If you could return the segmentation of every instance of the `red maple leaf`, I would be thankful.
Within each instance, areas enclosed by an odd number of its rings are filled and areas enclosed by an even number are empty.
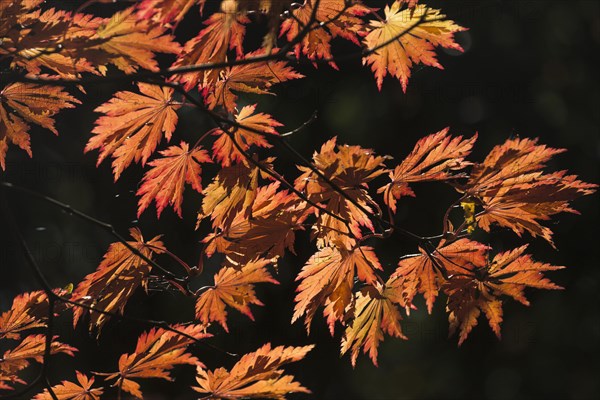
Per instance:
[[[250,21],[246,16],[219,12],[211,15],[203,24],[207,26],[195,37],[191,39],[185,44],[182,52],[172,66],[175,68],[213,63],[221,63],[227,60],[228,49],[235,50],[238,57],[243,56],[243,41],[246,29],[244,25]],[[203,71],[188,72],[175,75],[174,79],[183,84],[187,91],[199,85],[203,87],[213,84],[218,78],[221,68],[213,68]]]
[[[563,171],[547,174],[543,173],[544,164],[555,155],[562,153],[565,149],[556,149],[537,144],[537,139],[508,139],[504,144],[494,147],[482,163],[474,165],[468,182],[463,186],[458,185],[458,189],[483,210],[475,215],[478,225],[489,232],[493,223],[511,229],[520,236],[526,230],[533,236],[541,236],[552,244],[552,231],[547,227],[541,225],[540,221],[548,220],[551,216],[561,212],[577,213],[570,206],[570,201],[578,197],[593,193],[598,185],[582,182],[573,175],[568,175]]]
[[[377,190],[384,193],[384,201],[395,213],[397,200],[404,196],[416,197],[409,184],[415,182],[438,181],[446,180],[462,176],[455,173],[471,164],[463,159],[470,153],[477,136],[463,140],[461,135],[453,138],[448,135],[449,128],[423,138],[419,140],[412,151],[389,175],[391,182]]]
[[[112,99],[95,109],[95,111],[105,114],[96,120],[96,126],[91,132],[96,135],[91,137],[85,148],[85,152],[96,149],[100,151],[97,164],[101,163],[108,155],[114,158],[112,165],[115,179],[119,178],[123,170],[129,166],[132,161],[140,162],[144,165],[164,136],[169,141],[176,127],[178,119],[176,111],[181,105],[172,99],[173,89],[142,83],[138,83],[141,94],[125,91],[117,92]]]
[[[224,107],[228,112],[233,112],[237,105],[237,95],[233,92],[240,92],[258,94],[273,94],[270,90],[273,85],[295,79],[299,79],[305,76],[297,72],[285,61],[272,61],[255,62],[227,67],[223,71],[222,76],[211,86],[206,86],[204,92],[206,105],[211,109],[220,106]],[[249,58],[258,57],[265,54],[263,50],[247,54],[244,58],[249,59]],[[278,49],[272,49],[274,53]]]
[[[255,113],[256,105],[257,104],[243,107],[240,112],[235,115],[235,121],[241,126],[230,128],[230,130],[233,134],[235,142],[245,151],[252,146],[256,146],[266,148],[272,147],[265,137],[265,134],[277,134],[275,128],[283,125],[273,119],[270,115],[262,113]],[[220,136],[213,145],[213,154],[223,167],[228,167],[245,159],[244,155],[240,152],[235,144],[228,134],[218,128],[213,131],[213,135]]]
[[[140,285],[145,287],[151,267],[148,263],[131,251],[120,242],[116,242],[111,244],[97,270],[85,277],[72,294],[71,301],[84,302],[107,312],[118,312],[122,314],[128,299]],[[165,251],[163,244],[159,239],[159,235],[146,242],[138,228],[131,228],[130,233],[134,241],[128,242],[133,248],[137,249],[140,253],[149,258],[154,254],[159,254]],[[111,316],[93,311],[89,311],[90,317],[89,331],[96,328],[98,337],[103,326]],[[73,325],[76,326],[80,319],[88,310],[81,307],[75,307]]]
[[[119,362],[119,372],[107,374],[106,380],[117,379],[115,385],[139,399],[143,398],[140,385],[132,379],[144,378],[158,378],[171,381],[170,371],[177,365],[186,364],[198,366],[202,365],[197,358],[186,351],[188,346],[198,340],[211,336],[205,332],[205,326],[199,325],[172,325],[171,328],[180,332],[176,332],[162,328],[154,328],[144,333],[139,338],[134,353],[121,355]]]
[[[384,338],[383,334],[386,333],[392,336],[407,339],[403,333],[400,324],[401,316],[399,311],[394,303],[393,294],[389,293],[389,290],[379,283],[374,286],[368,286],[364,288],[357,294],[353,318],[346,328],[342,342],[341,353],[342,355],[351,349],[351,362],[354,367],[362,346],[364,354],[368,352],[373,363],[377,366],[377,362],[378,348],[379,344]]]
[[[53,386],[52,390],[55,396],[60,400],[100,400],[101,396],[103,393],[103,388],[91,388],[95,381],[94,377],[89,378],[84,374],[76,370],[77,384],[70,381],[62,381],[61,384]],[[46,388],[43,392],[35,396],[33,400],[53,400],[54,398]]]
[[[0,166],[5,169],[5,158],[9,143],[17,145],[31,156],[30,139],[28,132],[30,128],[28,122],[36,124],[53,132],[58,136],[58,132],[54,126],[55,122],[53,118],[61,109],[74,107],[79,101],[57,86],[45,86],[33,84],[16,82],[8,85],[0,91]]]
[[[305,314],[305,325],[308,332],[315,313],[320,306],[326,305],[324,313],[331,333],[333,332],[336,321],[344,321],[348,310],[347,308],[352,302],[355,276],[361,281],[372,285],[379,280],[374,270],[382,270],[381,266],[373,248],[366,246],[361,246],[350,250],[340,249],[333,247],[326,247],[320,250],[311,257],[298,275],[296,280],[301,281],[297,289],[296,302],[292,323]]]
[[[485,265],[488,247],[480,243],[463,238],[447,244],[443,241],[439,243],[438,248],[430,251],[420,248],[421,254],[401,259],[387,286],[396,286],[397,294],[408,310],[412,305],[414,296],[418,293],[422,293],[426,300],[428,312],[431,313],[436,298],[442,285],[451,273],[460,273],[470,269],[474,266]]]
[[[227,255],[226,256],[227,265],[236,266],[243,265],[259,257],[271,260],[276,260],[284,255],[286,249],[294,252],[293,246],[295,237],[294,230],[303,229],[302,223],[307,216],[308,209],[305,202],[301,201],[296,195],[285,190],[278,190],[280,186],[279,182],[275,182],[267,186],[259,187],[251,208],[249,217],[243,212],[239,212],[227,227],[209,235],[202,241],[207,243],[205,251],[208,257],[217,252]]]
[[[272,263],[272,261],[263,259],[257,259],[237,268],[226,266],[222,267],[217,274],[214,275],[214,285],[205,290],[198,298],[196,304],[196,318],[205,324],[214,321],[219,322],[228,333],[226,305],[233,308],[254,320],[250,307],[251,304],[260,305],[264,305],[256,296],[253,286],[257,283],[267,282],[275,284],[280,283],[271,276],[266,267]]]
[[[181,208],[185,183],[191,184],[192,188],[198,192],[202,193],[201,180],[201,163],[208,163],[213,162],[207,152],[198,146],[190,150],[188,144],[182,141],[180,146],[172,146],[160,153],[163,157],[151,161],[149,165],[153,167],[144,176],[141,185],[136,194],[141,197],[138,203],[138,218],[152,201],[156,201],[157,217],[159,217],[166,206],[170,204],[181,218]]]
[[[511,297],[525,305],[530,305],[524,295],[524,288],[531,287],[542,289],[563,289],[543,276],[543,272],[561,269],[565,267],[552,265],[534,261],[529,255],[523,253],[527,249],[526,245],[516,249],[502,253],[496,255],[492,261],[483,265],[471,265],[469,269],[453,276],[444,286],[443,290],[448,296],[447,312],[449,312],[450,334],[460,329],[459,346],[464,341],[477,322],[479,316],[482,310],[489,321],[490,326],[498,338],[500,338],[500,325],[502,321],[502,302],[499,298],[503,295]]]
[[[301,53],[307,56],[310,60],[323,59],[330,60],[329,64],[337,69],[331,51],[331,40],[338,36],[350,41],[356,45],[360,44],[359,37],[364,31],[364,22],[360,17],[372,11],[357,1],[350,5],[344,0],[320,0],[316,13],[313,27],[308,31],[300,42],[293,47],[298,59]],[[314,11],[315,0],[307,0],[301,6],[294,9],[290,12],[293,16],[284,20],[281,25],[280,36],[285,34],[288,41],[293,42],[304,29],[310,21]]]
[[[199,386],[192,388],[200,393],[208,395],[206,398],[239,400],[253,398],[282,400],[288,393],[310,393],[310,391],[302,386],[290,375],[285,375],[281,367],[286,364],[302,360],[314,346],[294,347],[287,347],[279,346],[272,349],[270,344],[266,344],[254,352],[246,354],[236,363],[230,371],[220,368],[210,371],[198,366],[196,378]]]
[[[321,150],[313,155],[313,164],[323,175],[337,186],[341,191],[335,188],[315,173],[311,167],[297,166],[303,173],[295,181],[295,185],[298,190],[303,191],[312,202],[324,205],[326,209],[340,218],[334,217],[315,208],[314,213],[319,217],[313,228],[318,239],[316,244],[320,247],[332,245],[334,242],[348,248],[352,247],[355,241],[353,237],[358,238],[362,237],[361,227],[374,231],[370,215],[373,211],[374,202],[367,190],[369,182],[387,171],[384,164],[387,157],[374,155],[374,151],[357,146],[337,145],[335,137],[322,145]]]

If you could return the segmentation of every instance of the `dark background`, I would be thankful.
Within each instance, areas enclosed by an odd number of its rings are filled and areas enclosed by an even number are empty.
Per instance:
[[[598,183],[600,94],[597,69],[600,38],[600,7],[597,1],[499,1],[440,1],[427,2],[470,30],[457,36],[466,53],[440,52],[445,71],[415,67],[405,95],[396,79],[387,78],[380,94],[368,68],[362,68],[359,61],[340,63],[341,73],[326,67],[297,67],[309,78],[276,87],[278,97],[243,98],[249,104],[260,100],[260,111],[269,112],[292,130],[317,110],[319,120],[289,140],[293,146],[307,156],[336,134],[340,143],[357,144],[401,160],[421,137],[450,125],[453,134],[480,135],[472,159],[481,160],[493,146],[512,136],[539,137],[541,143],[570,150],[551,163],[552,170],[568,169],[588,181]],[[600,277],[598,266],[598,195],[574,202],[581,215],[560,215],[551,222],[559,252],[541,240],[520,239],[500,229],[490,236],[477,232],[475,237],[501,251],[530,240],[530,249],[537,259],[569,268],[549,274],[566,291],[528,291],[530,308],[507,300],[501,342],[496,339],[483,319],[459,349],[456,337],[448,339],[443,300],[438,301],[430,317],[422,306],[402,323],[409,342],[388,338],[380,347],[378,369],[363,355],[353,370],[348,357],[339,358],[340,329],[331,339],[321,317],[316,317],[308,338],[300,321],[290,326],[295,286],[292,279],[315,249],[301,233],[296,241],[297,256],[289,255],[279,265],[280,286],[262,285],[258,290],[265,307],[255,307],[256,323],[230,311],[230,335],[224,334],[217,326],[209,345],[195,345],[194,352],[208,367],[231,366],[236,360],[218,349],[244,354],[269,341],[276,345],[318,344],[305,361],[287,368],[320,399],[590,399],[599,397]],[[135,189],[143,173],[139,166],[130,167],[115,185],[107,161],[96,170],[97,153],[82,154],[97,114],[90,112],[117,90],[132,90],[131,85],[88,87],[88,95],[77,95],[86,105],[60,114],[57,125],[60,138],[40,129],[32,129],[33,160],[14,147],[9,148],[6,172],[0,172],[1,178],[54,197],[113,225],[123,234],[132,226],[139,226],[148,238],[161,233],[168,248],[190,263],[197,263],[207,226],[193,230],[201,197],[188,189],[184,201],[184,217],[181,221],[169,208],[157,222],[152,205],[137,222]],[[101,230],[38,201],[12,194],[10,205],[27,240],[52,285],[59,287],[78,281],[95,269],[112,238]],[[109,322],[97,344],[81,326],[75,333],[69,332],[70,319],[60,319],[62,339],[81,349],[75,361],[58,355],[51,367],[52,382],[73,377],[72,370],[115,371],[119,354],[133,351],[138,334],[147,327],[125,322]],[[457,195],[442,185],[416,186],[417,199],[402,199],[397,220],[406,228],[423,235],[438,235],[444,211]],[[7,310],[15,294],[38,288],[3,217],[0,223],[0,310]],[[152,291],[135,295],[126,308],[130,315],[177,321],[193,319],[193,302],[177,294]],[[148,398],[190,398],[189,384],[194,380],[192,368],[181,367],[174,385],[151,380],[143,383]],[[398,235],[376,245],[386,272],[392,272],[400,255],[415,252],[415,244]],[[174,142],[194,140],[212,126],[200,113],[183,109]],[[279,170],[289,177],[297,176],[288,153],[275,148]],[[217,257],[205,264],[205,272],[194,284],[199,287],[210,282],[220,263]],[[185,39],[199,30],[194,14],[180,27]],[[342,42],[335,42],[337,54],[353,50]],[[383,2],[367,1],[367,5],[382,6]],[[205,171],[205,183],[215,170]],[[91,11],[111,10],[105,6]]]

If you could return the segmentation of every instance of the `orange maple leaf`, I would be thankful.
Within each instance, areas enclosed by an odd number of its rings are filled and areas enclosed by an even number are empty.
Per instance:
[[[164,157],[153,160],[148,164],[154,168],[146,172],[141,185],[136,194],[141,197],[138,203],[138,218],[154,199],[156,201],[157,217],[159,217],[166,206],[170,204],[181,218],[181,207],[185,183],[191,184],[192,188],[198,192],[202,193],[201,180],[201,163],[208,163],[213,162],[207,152],[199,147],[190,150],[188,144],[182,141],[180,146],[172,146],[159,153]]]
[[[566,170],[545,175],[542,171],[546,162],[555,155],[564,152],[564,149],[556,149],[537,144],[537,139],[509,139],[504,144],[494,147],[483,163],[474,165],[469,180],[464,186],[458,186],[459,191],[463,192],[468,199],[472,200],[484,209],[475,215],[478,225],[489,233],[492,223],[512,229],[519,237],[526,230],[533,236],[541,236],[552,244],[552,231],[547,227],[542,226],[539,221],[548,220],[550,216],[562,212],[577,213],[570,206],[570,201],[580,196],[592,194],[598,185],[582,182],[573,175],[566,175]]]
[[[215,399],[225,399],[238,400],[250,398],[273,399],[282,400],[287,393],[310,393],[310,391],[302,386],[290,375],[285,375],[281,367],[285,364],[301,360],[315,346],[311,345],[302,347],[285,347],[281,346],[272,348],[270,344],[266,344],[256,351],[244,355],[229,372],[224,368],[208,371],[201,367],[197,367],[197,375],[196,380],[200,386],[192,388],[201,394],[209,394],[206,398]]]
[[[213,14],[204,22],[205,27],[196,37],[191,39],[185,44],[182,52],[173,65],[174,68],[213,63],[221,63],[226,61],[228,49],[235,50],[237,57],[241,57],[243,53],[243,41],[246,29],[244,24],[248,23],[249,19],[245,16],[240,14],[231,14],[218,12]],[[203,71],[188,72],[174,75],[173,79],[183,84],[187,91],[199,85],[203,87],[213,84],[217,80],[222,69],[218,68],[214,68]]]
[[[459,345],[464,341],[477,322],[479,316],[482,310],[488,319],[490,326],[498,338],[500,338],[500,325],[502,321],[502,301],[498,298],[502,295],[509,296],[526,305],[530,305],[524,295],[524,288],[531,287],[542,289],[563,289],[543,276],[543,272],[556,270],[565,268],[535,261],[528,255],[523,253],[527,249],[526,245],[510,251],[497,254],[492,261],[483,265],[472,265],[466,270],[450,278],[442,289],[448,296],[447,310],[449,314],[450,330],[451,335],[458,329],[460,330]]]
[[[21,343],[14,348],[6,351],[1,358],[0,367],[0,376],[9,377],[9,381],[23,383],[23,381],[16,375],[22,370],[28,367],[34,361],[42,364],[45,352],[46,344],[46,337],[42,334],[30,335],[24,338]],[[57,341],[56,336],[51,340],[50,354],[64,353],[74,357],[74,352],[78,349]]]
[[[175,54],[180,52],[180,46],[172,35],[165,35],[166,28],[147,20],[137,20],[135,13],[135,6],[116,13],[109,19],[99,26],[96,32],[90,39],[91,43],[98,42],[81,54],[95,64],[103,66],[108,63],[112,64],[127,74],[135,72],[139,67],[153,71],[158,71],[158,64],[154,57],[156,53],[171,53]],[[104,73],[107,68],[101,67],[100,72]]]
[[[385,21],[375,20],[370,21],[367,35],[363,42],[367,48],[372,53],[363,58],[363,64],[370,65],[376,77],[377,85],[380,90],[384,78],[388,73],[400,80],[403,90],[406,91],[408,80],[411,74],[410,70],[413,65],[418,63],[443,69],[437,60],[435,52],[435,48],[439,46],[460,51],[464,50],[454,40],[454,33],[466,30],[450,20],[446,20],[444,15],[438,10],[422,5],[402,10],[402,2],[397,0],[392,5],[385,7]]]
[[[307,32],[302,41],[294,46],[295,55],[298,59],[301,53],[307,56],[310,60],[323,59],[332,59],[331,46],[331,40],[338,36],[348,40],[355,44],[360,46],[359,37],[364,31],[364,22],[360,17],[370,12],[370,8],[363,6],[359,0],[350,4],[344,0],[320,0],[316,13],[313,27]],[[313,13],[315,0],[306,0],[303,5],[294,9],[290,12],[293,16],[284,20],[281,25],[280,35],[286,35],[286,39],[291,42],[295,40],[309,22]],[[336,63],[332,60],[328,64],[337,69]]]
[[[237,268],[226,266],[222,267],[214,276],[214,285],[203,292],[198,298],[196,304],[196,318],[205,324],[215,321],[219,322],[228,333],[226,305],[234,308],[250,318],[254,320],[250,307],[251,304],[262,306],[263,304],[256,296],[254,289],[254,284],[264,282],[279,284],[271,275],[265,266],[272,264],[272,260],[259,259]]]
[[[349,200],[327,182],[315,174],[311,167],[297,166],[303,173],[295,180],[295,187],[299,190],[305,192],[310,201],[324,205],[327,210],[341,218],[340,220],[315,208],[314,212],[318,218],[313,228],[318,239],[317,246],[322,247],[341,242],[344,247],[351,247],[355,244],[351,236],[358,238],[362,237],[361,227],[374,231],[373,224],[369,216],[375,203],[367,191],[369,182],[387,171],[384,164],[387,157],[375,155],[372,150],[362,148],[358,146],[348,146],[336,145],[336,137],[322,144],[320,152],[313,154],[313,164],[321,173],[353,200]],[[355,205],[360,205],[363,210]]]
[[[238,213],[243,213],[245,218],[249,217],[251,212],[251,207],[256,197],[259,177],[263,173],[256,167],[250,166],[244,162],[227,167],[222,168],[213,179],[213,180],[204,190],[205,196],[202,202],[202,208],[198,215],[198,223],[203,219],[210,216],[214,228],[218,228],[224,231],[228,229],[232,222],[236,217]],[[261,162],[265,165],[269,165],[272,161],[272,159]]]
[[[30,127],[27,122],[31,122],[49,130],[57,135],[59,131],[55,130],[53,116],[57,114],[61,109],[74,107],[79,101],[57,86],[45,86],[33,84],[16,82],[8,85],[0,91],[0,166],[5,169],[5,158],[9,143],[15,144],[32,156],[30,145],[30,137],[28,133]]]
[[[129,298],[140,285],[145,287],[151,268],[143,259],[133,253],[119,241],[111,244],[97,270],[85,277],[72,294],[71,301],[84,302],[107,312],[117,312],[122,314],[125,306]],[[163,243],[159,240],[159,235],[146,242],[138,228],[131,228],[130,233],[134,241],[128,242],[135,249],[148,258],[155,254],[159,254],[165,251]],[[90,331],[96,327],[98,337],[103,326],[111,316],[90,310]],[[75,307],[73,325],[76,326],[81,316],[88,311],[80,307]]]
[[[404,196],[416,197],[409,184],[414,182],[437,181],[450,179],[461,176],[454,173],[471,164],[464,159],[471,151],[477,135],[463,141],[462,136],[454,137],[448,136],[449,127],[441,131],[423,138],[419,140],[411,152],[389,175],[391,182],[377,190],[384,193],[384,201],[395,213],[397,200]]]
[[[428,312],[431,313],[440,288],[450,274],[455,273],[461,273],[475,266],[481,266],[486,264],[488,247],[480,243],[463,238],[448,244],[444,241],[440,242],[437,249],[429,251],[419,248],[421,254],[400,260],[399,266],[392,275],[388,286],[394,286],[398,296],[405,305],[407,312],[413,305],[413,298],[418,293],[422,293],[426,301]]]
[[[238,213],[227,228],[211,234],[202,241],[207,243],[205,252],[209,257],[218,252],[225,254],[227,264],[235,267],[249,262],[258,257],[271,260],[276,260],[284,255],[286,249],[294,252],[293,246],[295,237],[294,230],[303,229],[302,223],[306,218],[308,209],[305,202],[300,201],[296,195],[285,190],[278,190],[280,186],[279,181],[258,189],[250,211],[251,218],[247,218],[243,212]]]
[[[372,285],[379,280],[374,270],[383,270],[372,247],[362,246],[350,250],[341,249],[333,247],[326,247],[320,250],[311,257],[298,275],[296,280],[301,281],[297,289],[296,302],[292,323],[305,314],[305,327],[310,331],[311,322],[318,308],[323,305],[327,306],[324,312],[331,333],[333,333],[336,321],[344,321],[347,313],[347,308],[352,302],[355,276],[361,281]]]
[[[297,72],[285,61],[266,61],[264,62],[254,62],[225,68],[221,76],[214,84],[214,86],[207,86],[204,91],[206,104],[211,109],[220,106],[224,107],[227,111],[232,112],[236,108],[237,95],[232,91],[257,94],[274,94],[269,90],[273,85],[295,79],[305,78],[304,75]],[[264,54],[264,50],[259,51],[247,54],[245,58],[257,57]],[[274,53],[278,49],[273,49]]]
[[[7,24],[0,27],[0,35],[3,39],[0,48],[0,54],[12,60],[11,68],[21,67],[33,74],[39,75],[44,68],[56,73],[62,77],[69,78],[80,77],[82,72],[99,73],[94,65],[86,59],[82,52],[87,47],[97,43],[91,39],[104,20],[83,14],[76,14],[51,8],[45,11],[28,7],[23,8],[9,9],[9,16],[2,15],[2,20],[8,19]],[[13,5],[26,4],[19,2],[12,2]]]
[[[154,328],[139,337],[134,353],[121,355],[119,362],[119,372],[108,374],[106,380],[117,379],[115,385],[139,399],[143,398],[139,384],[131,379],[144,378],[158,378],[171,381],[170,370],[177,365],[186,364],[198,366],[202,365],[198,359],[186,351],[188,346],[198,340],[211,336],[205,332],[205,325],[172,325],[171,327],[182,333],[175,332],[161,328]]]
[[[199,4],[201,13],[206,0],[142,0],[137,6],[137,16],[139,20],[151,19],[156,22],[159,22],[163,24],[178,23],[182,20],[187,13],[194,5]]]
[[[401,316],[388,289],[378,282],[375,286],[367,286],[357,293],[353,320],[347,325],[342,342],[341,351],[342,355],[351,349],[351,361],[353,366],[356,366],[356,361],[362,347],[365,354],[368,352],[373,363],[377,366],[378,345],[383,339],[385,333],[398,338],[407,339],[403,333],[400,324]]]
[[[241,126],[230,128],[236,142],[242,149],[246,151],[252,146],[256,146],[264,148],[268,148],[272,147],[263,134],[277,134],[275,128],[283,125],[267,114],[261,113],[255,113],[256,104],[243,107],[240,112],[235,115],[235,121]],[[217,127],[212,134],[220,137],[213,143],[213,154],[223,167],[228,167],[234,163],[238,163],[245,159],[244,155],[238,150],[233,141],[227,133]],[[257,133],[256,131],[264,133]]]
[[[96,126],[91,132],[96,135],[91,137],[85,148],[85,152],[98,148],[100,152],[97,164],[101,163],[108,155],[114,158],[112,165],[115,181],[119,178],[123,170],[129,166],[132,161],[140,162],[144,165],[164,136],[169,141],[176,127],[178,119],[176,111],[181,105],[172,99],[173,89],[142,83],[138,83],[141,94],[125,91],[117,92],[112,99],[95,109],[95,111],[105,114],[96,120]]]
[[[46,326],[44,319],[47,317],[48,305],[47,295],[42,291],[35,291],[21,294],[14,298],[12,308],[0,315],[0,339],[20,339],[20,332],[26,330]]]
[[[76,375],[78,383],[74,383],[66,380],[61,382],[61,384],[53,386],[52,389],[55,395],[58,400],[100,400],[100,398],[103,393],[103,388],[91,388],[95,381],[94,377],[89,378],[84,374],[76,370]],[[46,388],[43,392],[35,396],[33,400],[53,400],[54,398]]]

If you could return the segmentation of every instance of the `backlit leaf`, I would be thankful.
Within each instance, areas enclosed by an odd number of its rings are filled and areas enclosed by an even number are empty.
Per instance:
[[[500,325],[502,321],[502,302],[499,298],[503,295],[511,297],[525,305],[530,305],[524,295],[524,288],[529,287],[541,289],[563,289],[543,276],[543,272],[565,268],[534,261],[530,255],[523,254],[528,246],[523,246],[510,251],[497,254],[492,261],[483,265],[471,265],[468,270],[449,279],[443,288],[448,297],[447,311],[449,312],[450,330],[451,334],[459,329],[459,346],[465,340],[470,332],[477,323],[478,316],[483,311],[489,321],[490,326],[498,338],[500,338]]]
[[[199,147],[190,150],[187,142],[181,142],[180,146],[172,146],[160,153],[163,157],[151,161],[149,165],[153,167],[144,175],[142,183],[136,194],[141,197],[138,203],[138,218],[154,199],[156,201],[157,213],[158,218],[167,205],[172,205],[177,214],[181,217],[181,206],[183,199],[183,194],[186,183],[190,184],[194,190],[201,193],[201,164],[213,162],[207,152]]]
[[[91,388],[96,378],[92,377],[88,378],[86,375],[76,370],[77,384],[66,380],[57,385],[52,387],[54,393],[59,400],[100,400],[101,396],[103,393],[103,388]],[[50,394],[47,389],[44,392],[39,394],[34,397],[34,400],[52,400],[53,398]]]
[[[461,135],[453,138],[448,135],[449,128],[447,128],[439,132],[425,137],[419,140],[412,151],[389,175],[391,182],[377,191],[384,194],[384,202],[396,213],[396,202],[403,196],[416,196],[408,184],[413,182],[442,181],[456,177],[456,172],[471,164],[463,159],[470,153],[477,136],[463,140]]]
[[[353,2],[348,6],[346,0],[320,0],[315,17],[314,28],[309,31],[300,42],[293,47],[297,58],[299,58],[301,53],[307,56],[310,60],[323,59],[331,60],[333,56],[331,52],[331,40],[338,36],[350,41],[356,45],[360,45],[359,38],[364,31],[364,22],[360,17],[371,11],[359,1]],[[293,42],[309,22],[314,11],[315,0],[306,0],[302,6],[296,8],[291,11],[292,17],[285,19],[281,25],[280,35],[285,35],[288,41]],[[337,68],[335,63],[332,59],[329,64]]]
[[[436,57],[435,48],[439,46],[446,48],[462,51],[461,47],[454,40],[454,34],[466,29],[447,19],[439,10],[433,9],[421,4],[411,9],[402,9],[402,2],[397,0],[392,5],[385,7],[385,21],[371,20],[364,43],[368,51],[374,51],[363,59],[363,63],[370,66],[375,75],[378,88],[381,89],[383,79],[388,73],[400,80],[403,90],[406,91],[411,68],[416,64],[422,64],[443,69]]]
[[[33,84],[16,82],[8,85],[0,91],[0,166],[5,169],[5,158],[9,143],[16,145],[27,152],[31,158],[30,137],[28,133],[30,127],[28,122],[36,124],[53,132],[58,136],[58,132],[54,126],[55,122],[53,118],[61,109],[74,107],[79,101],[57,86],[45,86]]]
[[[401,316],[399,311],[393,302],[388,296],[388,291],[381,283],[374,286],[368,286],[357,293],[353,320],[347,327],[342,342],[341,353],[342,355],[351,349],[351,361],[353,366],[356,366],[356,361],[362,346],[364,354],[368,352],[373,363],[377,366],[378,345],[384,338],[383,333],[399,338],[407,339],[403,333],[400,324]]]
[[[91,132],[95,135],[90,138],[85,148],[86,152],[99,149],[98,165],[108,156],[115,158],[112,164],[115,180],[119,178],[124,169],[128,167],[132,161],[140,162],[144,165],[164,136],[169,141],[178,121],[176,111],[181,105],[172,99],[173,89],[142,83],[138,83],[141,94],[125,91],[117,92],[112,99],[95,109],[95,111],[104,114],[96,120],[96,126]]]
[[[493,223],[509,228],[519,235],[526,231],[533,236],[541,236],[552,244],[552,232],[550,228],[541,225],[540,221],[548,220],[551,216],[561,212],[577,213],[570,206],[570,201],[578,197],[593,193],[598,185],[583,182],[563,171],[547,174],[543,173],[544,166],[554,155],[562,153],[565,149],[556,149],[537,144],[537,139],[508,139],[504,144],[494,147],[483,163],[474,165],[467,185],[457,187],[484,210],[476,214],[477,223],[480,227],[489,232]]]
[[[211,336],[205,332],[205,325],[172,325],[171,327],[182,333],[175,332],[161,328],[154,328],[139,337],[134,353],[121,355],[119,362],[119,372],[107,375],[107,380],[116,379],[115,385],[139,399],[143,398],[140,385],[132,379],[146,378],[158,378],[173,381],[170,372],[176,365],[184,364],[202,366],[196,357],[187,352],[187,347],[198,340]]]
[[[420,255],[404,258],[399,262],[399,266],[392,275],[392,280],[396,280],[394,284],[397,288],[399,296],[406,305],[407,309],[412,306],[414,296],[418,293],[422,293],[426,301],[428,312],[431,313],[436,298],[442,285],[452,273],[461,273],[476,266],[486,265],[486,253],[488,246],[464,238],[447,244],[441,241],[437,249],[429,250],[420,248]]]
[[[221,63],[227,60],[228,49],[235,50],[237,57],[241,57],[243,53],[243,41],[246,29],[245,25],[250,21],[246,16],[219,12],[211,15],[204,23],[205,27],[196,37],[191,39],[185,44],[182,52],[174,64],[174,68],[213,63]],[[213,68],[203,71],[197,71],[179,74],[175,76],[176,80],[184,85],[185,89],[189,90],[199,85],[205,87],[214,84],[218,78],[221,68]]]
[[[372,247],[362,246],[351,250],[340,249],[332,247],[326,247],[320,250],[311,257],[298,275],[296,280],[301,281],[297,289],[296,302],[292,323],[304,315],[307,331],[309,331],[312,320],[319,306],[326,306],[325,313],[330,331],[333,335],[335,322],[344,320],[347,313],[347,308],[353,301],[353,292],[355,277],[362,282],[373,284],[379,280],[375,270],[382,270],[381,265]]]
[[[198,393],[206,394],[208,399],[223,399],[238,400],[251,398],[283,400],[288,393],[310,393],[310,391],[295,381],[293,376],[284,374],[283,365],[303,359],[314,346],[294,347],[285,347],[281,346],[272,348],[270,344],[266,344],[254,352],[244,355],[234,366],[230,371],[220,368],[210,371],[198,366],[197,377],[198,387],[193,387]]]
[[[97,270],[85,277],[72,294],[71,300],[88,304],[104,311],[122,313],[129,298],[140,285],[145,287],[151,266],[132,252],[119,241],[111,244]],[[133,248],[137,249],[140,253],[149,258],[154,254],[159,254],[165,251],[163,244],[159,239],[159,235],[146,242],[138,228],[131,228],[130,233],[134,241],[128,242]],[[89,311],[90,317],[89,330],[96,329],[99,337],[102,327],[111,316],[93,311]],[[77,325],[81,317],[88,311],[81,307],[74,307],[74,315],[73,326]]]
[[[202,292],[198,298],[196,304],[196,318],[205,324],[215,321],[219,322],[224,329],[228,332],[226,306],[234,308],[254,320],[250,307],[251,304],[264,305],[258,299],[254,290],[254,285],[257,283],[267,282],[276,284],[280,283],[271,276],[266,267],[272,263],[270,260],[260,259],[237,268],[226,266],[222,267],[217,274],[214,275],[214,285]]]
[[[218,106],[224,107],[227,111],[232,112],[236,108],[238,96],[234,92],[239,92],[257,94],[272,94],[271,87],[276,84],[285,82],[290,80],[303,78],[305,76],[295,71],[286,61],[266,61],[264,62],[254,62],[225,68],[221,77],[211,86],[205,89],[205,96],[208,107],[212,109]],[[246,58],[256,57],[265,54],[260,51],[246,55]]]
[[[242,126],[230,128],[230,132],[232,132],[236,142],[242,149],[246,151],[252,146],[256,146],[264,148],[272,147],[264,136],[264,134],[277,134],[275,128],[283,125],[273,119],[270,115],[262,113],[255,113],[256,105],[243,107],[239,113],[235,116],[235,121]],[[219,136],[213,146],[213,153],[223,167],[228,167],[245,159],[244,155],[237,148],[228,134],[217,127],[212,134]],[[257,133],[256,131],[264,133]]]

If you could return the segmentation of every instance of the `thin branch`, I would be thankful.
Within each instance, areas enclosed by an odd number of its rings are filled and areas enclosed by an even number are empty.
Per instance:
[[[49,306],[48,308],[44,350],[41,369],[36,379],[19,393],[25,394],[31,390],[42,379],[44,384],[53,400],[58,400],[58,399],[47,379],[47,374],[49,362],[51,355],[53,336],[54,305],[55,295],[52,289],[35,260],[32,253],[27,244],[17,224],[9,207],[8,199],[3,188],[0,192],[0,201],[2,204],[2,211],[16,236],[28,262],[31,267],[35,277],[45,293],[48,299]]]
[[[237,129],[242,128],[265,135],[265,132],[240,124],[239,123],[220,116],[214,112],[207,109],[204,104],[200,102],[187,93],[180,85],[171,82],[155,83],[173,88],[184,96],[200,110],[208,114],[216,125],[229,136],[237,150],[251,163],[262,171],[275,179],[310,205],[322,212],[349,226],[349,222],[343,218],[335,214],[311,200],[303,193],[297,189],[278,173],[270,169],[255,159],[245,150],[241,146],[235,138],[234,133],[229,130],[224,124],[228,124],[233,126]]]
[[[318,116],[318,112],[315,110],[309,119],[304,122],[299,126],[296,128],[290,131],[282,133],[278,136],[285,137],[286,137],[294,135],[294,134],[299,132],[305,128],[316,120]]]
[[[163,273],[171,279],[178,281],[182,281],[182,279],[178,277],[146,256],[140,251],[131,245],[124,237],[119,234],[111,224],[99,220],[70,206],[55,199],[26,188],[4,181],[0,181],[0,185],[6,188],[16,191],[24,193],[32,197],[42,200],[59,208],[71,215],[76,216],[81,219],[91,223],[103,229],[112,235],[130,251],[145,262]]]

